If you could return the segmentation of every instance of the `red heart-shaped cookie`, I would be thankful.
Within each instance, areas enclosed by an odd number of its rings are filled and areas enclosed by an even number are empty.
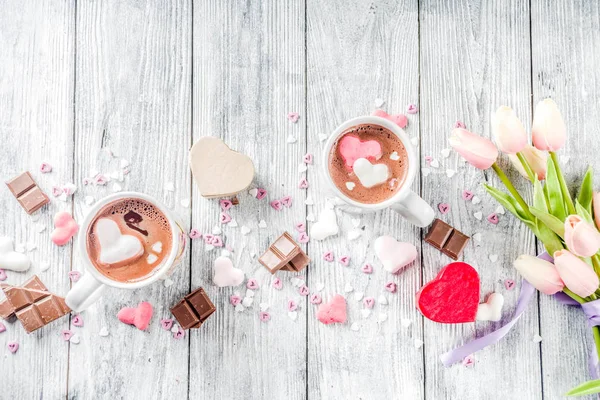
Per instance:
[[[345,135],[340,141],[338,147],[340,154],[344,160],[345,164],[348,169],[352,169],[355,161],[360,158],[365,158],[372,162],[380,158],[382,154],[381,144],[374,140],[361,141],[358,137],[351,135]]]
[[[479,300],[480,283],[477,271],[471,265],[461,262],[456,262],[448,265],[439,272],[435,279],[423,286],[416,296],[417,307],[424,316],[433,321],[443,323],[460,323],[475,322]]]

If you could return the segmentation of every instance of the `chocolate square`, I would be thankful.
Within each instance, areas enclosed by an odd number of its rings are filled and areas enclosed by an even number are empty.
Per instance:
[[[44,321],[40,313],[35,304],[33,304],[25,308],[16,312],[17,317],[21,322],[26,331],[30,333],[40,328],[45,325]]]
[[[38,210],[45,205],[50,201],[47,195],[37,186],[28,191],[18,198],[18,200],[22,207],[30,214]]]
[[[196,312],[198,315],[200,320],[203,321],[207,319],[216,309],[215,307],[208,297],[204,290],[201,288],[193,292],[185,297],[187,301]]]
[[[28,171],[21,174],[7,182],[6,183],[9,189],[13,194],[17,198],[21,196],[26,192],[33,188],[36,184],[31,175]]]
[[[440,220],[436,219],[433,223],[425,238],[425,241],[437,249],[441,249],[444,245],[454,230],[451,226]]]
[[[259,262],[269,270],[273,275],[277,270],[282,270],[294,272],[298,272],[307,266],[311,259],[304,253],[300,247],[292,238],[288,232],[284,232],[259,258]]]
[[[216,308],[207,295],[203,288],[198,288],[198,289],[187,295],[180,301],[176,305],[171,308],[171,312],[183,329],[198,328],[215,312]]]
[[[187,329],[195,327],[199,327],[201,324],[200,318],[195,314],[191,306],[185,300],[181,300],[181,301],[172,308],[171,307],[171,312],[177,320],[182,329]]]
[[[456,261],[466,246],[470,238],[457,230],[453,230],[452,234],[445,244],[441,251]]]

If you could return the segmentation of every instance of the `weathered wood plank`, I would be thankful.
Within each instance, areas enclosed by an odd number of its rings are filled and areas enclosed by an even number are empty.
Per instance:
[[[600,118],[598,107],[600,99],[600,74],[597,67],[600,61],[600,8],[597,2],[566,1],[560,2],[537,0],[532,2],[532,38],[533,96],[534,104],[547,97],[553,98],[561,110],[567,126],[568,139],[565,148],[558,153],[571,188],[578,187],[588,166],[592,166],[596,172],[596,190],[599,186],[597,182],[600,162],[597,156]],[[590,379],[587,362],[589,351],[593,345],[591,333],[580,310],[562,306],[549,296],[541,296],[541,325],[544,399],[562,399],[565,392],[580,383]]]
[[[95,170],[106,173],[119,170],[121,158],[130,162],[131,172],[120,185],[125,189],[142,192],[162,200],[189,224],[190,210],[179,204],[181,199],[190,198],[191,177],[186,163],[188,147],[191,141],[191,2],[184,0],[164,3],[127,1],[112,2],[79,2],[77,10],[76,109],[75,132],[75,179],[80,183]],[[189,255],[172,277],[174,284],[167,289],[162,283],[132,292],[111,290],[93,307],[82,314],[85,328],[73,328],[81,337],[80,345],[70,345],[69,396],[73,398],[133,398],[156,399],[165,397],[186,398],[188,386],[188,340],[173,340],[171,333],[161,330],[159,320],[170,316],[169,308],[189,290]],[[118,322],[116,315],[121,306],[136,306],[141,301],[149,301],[155,306],[155,313],[148,333]],[[105,187],[83,186],[76,196],[75,212],[79,219],[87,211],[82,199],[86,194],[98,199],[114,191],[113,181]],[[102,327],[107,327],[111,335],[105,338],[98,335]],[[165,187],[168,182],[174,183],[175,191],[170,193]],[[107,154],[106,148],[113,149],[114,158]],[[81,268],[76,258],[74,268]]]
[[[325,326],[316,320],[316,306],[309,306],[309,365],[308,398],[357,398],[369,399],[402,398],[418,399],[424,397],[423,350],[414,346],[414,339],[422,339],[422,327],[420,317],[414,306],[414,294],[420,286],[420,261],[396,277],[383,270],[372,249],[374,238],[385,234],[413,243],[420,249],[420,233],[391,209],[371,214],[353,215],[337,210],[340,233],[335,237],[309,243],[310,256],[315,260],[309,272],[310,288],[324,283],[323,300],[329,300],[336,292],[346,296],[348,307],[348,324]],[[408,103],[418,103],[418,2],[309,1],[307,5],[307,112],[309,152],[315,154],[315,166],[309,170],[310,194],[316,204],[307,209],[317,217],[326,204],[326,182],[320,171],[323,143],[318,139],[319,134],[328,134],[344,121],[353,117],[370,114],[375,108],[375,98],[385,100],[383,108],[392,113],[404,112]],[[356,291],[377,299],[382,293],[388,298],[389,305],[376,304],[370,317],[362,318],[363,303],[355,298]],[[406,131],[412,138],[419,136],[419,118],[412,115]],[[361,237],[351,242],[346,234],[354,228],[352,219],[360,219]],[[399,290],[396,294],[387,293],[384,288],[387,281],[397,282]],[[332,250],[337,258],[334,263],[325,262],[321,255],[327,250]],[[375,269],[372,275],[363,274],[360,269],[364,263],[371,263]],[[336,261],[343,255],[351,256],[350,267],[344,267]],[[403,328],[399,322],[404,318],[413,322],[409,328]],[[353,285],[353,293],[344,293],[346,283]],[[350,330],[351,323],[358,323],[359,331]],[[419,181],[417,177],[412,189],[419,191]],[[387,315],[387,321],[378,323],[381,314]]]
[[[204,286],[219,310],[202,328],[191,335],[189,398],[232,399],[253,399],[265,397],[276,399],[304,399],[306,390],[306,320],[307,302],[289,282],[290,272],[277,272],[285,285],[280,292],[271,286],[272,276],[256,259],[285,229],[295,236],[294,225],[305,220],[304,194],[297,187],[299,179],[298,168],[305,150],[305,115],[296,125],[287,120],[287,112],[302,111],[305,102],[304,57],[304,2],[247,2],[214,0],[194,3],[194,139],[209,135],[220,137],[233,148],[252,157],[256,170],[255,184],[268,190],[268,196],[260,201],[245,193],[239,195],[240,204],[228,210],[239,226],[225,225],[221,227],[225,244],[231,246],[233,263],[245,272],[247,278],[255,278],[260,286],[255,295],[253,306],[238,314],[229,303],[229,296],[238,290],[243,297],[247,288],[218,288],[212,284],[212,265],[220,250],[206,252],[200,240],[192,242],[192,287]],[[194,184],[193,226],[208,234],[218,224],[219,201],[201,198]],[[268,202],[286,195],[293,196],[293,207],[276,212]],[[300,304],[297,321],[292,321],[287,315],[286,303],[289,298],[295,298]],[[260,302],[270,304],[271,322],[263,323],[258,318]],[[251,228],[248,236],[241,233],[241,226]],[[299,140],[292,144],[286,144],[289,135]],[[261,229],[258,225],[264,219],[269,227]]]
[[[479,271],[481,282],[481,302],[491,292],[497,291],[506,296],[502,322],[458,325],[442,325],[425,320],[426,397],[435,399],[448,398],[541,398],[541,379],[539,345],[533,342],[533,337],[538,331],[538,306],[533,303],[514,331],[498,344],[476,354],[474,368],[468,369],[459,364],[447,369],[439,361],[440,354],[463,342],[490,332],[510,320],[519,290],[507,291],[502,283],[508,278],[519,281],[511,262],[521,253],[535,254],[534,239],[529,230],[508,213],[500,216],[500,222],[496,227],[485,220],[496,209],[497,203],[482,190],[481,183],[487,180],[497,187],[501,185],[490,170],[484,174],[467,164],[463,164],[454,153],[447,159],[439,153],[448,146],[447,138],[456,121],[462,120],[471,131],[490,137],[490,115],[501,105],[511,105],[526,124],[531,120],[530,96],[529,8],[526,2],[517,1],[495,2],[465,1],[422,1],[420,10],[421,52],[421,119],[423,136],[422,156],[430,155],[440,161],[440,169],[431,168],[431,174],[423,179],[423,195],[435,207],[443,201],[451,205],[451,212],[441,218],[469,235],[479,232],[483,239],[481,243],[472,240],[465,251],[464,260]],[[424,281],[429,281],[451,260],[424,243]],[[483,200],[477,205],[462,200],[461,193],[465,188],[472,191]],[[458,170],[455,177],[448,179],[446,169]],[[483,215],[481,222],[474,218],[474,213],[480,211]],[[490,254],[498,254],[498,262],[489,261]],[[514,175],[522,188],[527,188],[523,180]]]
[[[5,1],[1,3],[0,22],[0,121],[0,168],[3,182],[26,170],[30,170],[41,188],[49,195],[53,185],[61,185],[72,180],[73,124],[73,98],[75,10],[73,1],[63,2],[50,1],[36,2]],[[26,334],[20,323],[5,323],[8,330],[0,335],[0,373],[2,377],[2,393],[12,398],[59,398],[65,396],[68,365],[68,347],[60,338],[60,331],[68,327],[70,319],[64,318],[31,334]],[[8,272],[7,283],[20,284],[34,274],[38,274],[50,290],[64,295],[69,289],[68,272],[70,268],[71,245],[59,248],[48,239],[53,216],[59,210],[72,210],[71,202],[53,201],[31,217],[26,214],[4,186],[0,191],[0,207],[3,211],[0,226],[0,236],[8,236],[24,246],[29,242],[38,247],[27,255],[32,259],[32,267],[25,273]],[[44,175],[38,171],[42,160],[54,166],[52,173]],[[20,349],[15,355],[8,352],[6,344],[14,339],[20,344]],[[51,267],[45,272],[41,272],[40,265],[49,262]],[[37,226],[47,228],[39,234]]]

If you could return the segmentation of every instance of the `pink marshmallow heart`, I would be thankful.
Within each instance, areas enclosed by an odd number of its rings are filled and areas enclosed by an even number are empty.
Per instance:
[[[372,115],[384,118],[396,124],[401,128],[403,129],[407,126],[408,120],[406,116],[402,114],[392,115],[390,115],[384,111],[378,109],[373,112]]]
[[[258,200],[262,200],[267,194],[267,191],[265,189],[261,188],[257,188],[257,193],[256,197]]]
[[[306,231],[306,227],[305,223],[301,223],[303,222],[296,224],[295,229],[299,232],[301,233]]]
[[[281,210],[283,206],[282,207],[281,201],[276,199],[277,200],[273,200],[270,202],[270,206],[274,209],[278,211],[280,211]]]
[[[297,122],[299,118],[299,114],[296,112],[289,112],[287,116],[288,120],[289,120],[294,123],[296,123]]]
[[[313,162],[313,155],[309,153],[306,153],[303,158],[303,162],[306,164],[312,164]]]
[[[70,271],[68,274],[69,277],[72,282],[78,282],[81,277],[81,273],[78,271]]]
[[[231,222],[231,217],[228,213],[224,212],[221,212],[220,215],[220,223],[222,224],[226,224],[230,222]]]
[[[283,286],[282,282],[279,278],[275,277],[272,283],[272,287],[278,290],[281,290]]]
[[[43,162],[40,166],[40,172],[43,173],[48,173],[52,171],[52,166],[49,164],[45,162]]]
[[[392,282],[388,282],[387,284],[386,282],[385,288],[388,292],[392,293],[396,293],[397,289],[397,287],[396,283]]]
[[[194,228],[195,229],[191,229],[188,235],[190,239],[197,239],[202,238],[202,235],[199,230]]]
[[[358,137],[350,135],[345,135],[339,142],[338,148],[348,170],[352,170],[355,161],[360,158],[365,158],[372,162],[378,160],[382,155],[382,151],[381,144],[375,140],[361,141]]]
[[[455,128],[459,128],[466,129],[466,125],[462,122],[460,121],[456,121],[454,126]]]
[[[499,219],[496,213],[492,213],[487,217],[487,221],[495,225],[499,223]]]
[[[6,327],[1,321],[0,323],[0,333],[2,333],[6,331]]]
[[[259,288],[259,285],[256,279],[252,278],[247,281],[247,288],[251,290],[255,290]]]
[[[366,274],[371,274],[373,271],[373,267],[369,264],[365,264],[361,267],[361,271]]]
[[[307,179],[303,177],[300,181],[298,185],[298,188],[301,189],[307,189],[309,186]]]
[[[18,343],[13,341],[14,342],[9,342],[7,345],[8,350],[13,354],[17,352],[19,348],[19,344]]]
[[[514,280],[508,279],[506,279],[504,283],[506,289],[508,290],[512,290],[514,288],[515,284]]]
[[[215,247],[223,247],[223,242],[221,237],[219,236],[213,236],[211,240],[210,239],[210,244]]]
[[[178,330],[177,331],[173,333],[173,338],[177,340],[180,340],[184,338],[185,336],[185,330],[178,326]]]
[[[259,315],[259,319],[263,322],[268,322],[271,318],[270,314],[267,312],[260,312]]]
[[[323,254],[323,258],[325,261],[332,262],[334,261],[334,257],[333,252],[329,251],[327,251]]]
[[[319,307],[317,314],[317,317],[319,321],[325,324],[340,323],[345,323],[347,318],[346,301],[344,297],[338,294],[336,294],[330,302],[321,304]]]
[[[151,304],[147,302],[141,302],[137,308],[124,307],[118,312],[117,316],[120,321],[126,324],[134,325],[137,329],[142,330],[146,330],[148,327],[153,314],[153,308]]]
[[[69,341],[74,334],[71,330],[62,330],[61,335],[62,339],[65,341]]]
[[[418,107],[414,104],[409,104],[407,107],[407,113],[410,114],[416,114],[418,111]]]
[[[301,232],[298,236],[298,243],[307,243],[309,241],[309,237],[305,232]]]
[[[54,218],[54,222],[55,228],[51,235],[51,239],[57,246],[62,246],[69,242],[70,239],[78,232],[79,226],[68,212],[58,212]]]
[[[297,304],[294,300],[290,299],[289,301],[288,299],[287,308],[289,312],[291,312],[295,311],[297,308]]]
[[[309,292],[310,293],[309,289],[306,285],[302,285],[299,289],[298,291],[300,295],[304,296],[308,296]]]
[[[58,197],[63,194],[64,191],[63,188],[54,186],[52,189],[52,194],[54,197]]]
[[[471,191],[465,190],[464,190],[462,194],[462,196],[463,200],[470,201],[474,196],[474,195]]]
[[[317,293],[315,293],[310,296],[310,302],[313,304],[317,305],[322,303],[322,299],[320,295]]]
[[[230,298],[230,304],[234,306],[237,306],[241,301],[242,300],[240,296],[238,295],[231,295]]]
[[[374,245],[375,253],[383,265],[385,270],[393,274],[397,273],[415,260],[417,256],[417,249],[412,243],[404,242],[399,242],[394,238],[390,236],[381,236],[376,239]]]
[[[5,271],[6,270],[0,269],[0,281],[5,281],[7,279],[7,275]]]
[[[160,322],[160,324],[163,330],[170,331],[171,327],[172,328],[174,321],[173,319],[161,319]]]
[[[286,196],[281,199],[280,200],[281,204],[286,207],[289,208],[292,206],[292,197],[290,196]]]
[[[372,297],[365,297],[363,300],[363,305],[367,308],[371,309],[373,308],[375,303],[375,299]]]
[[[350,257],[345,255],[339,258],[339,263],[343,265],[344,266],[348,266],[350,261]]]
[[[442,215],[443,214],[447,214],[450,210],[450,205],[446,203],[440,203],[438,206],[438,208]]]
[[[72,320],[72,324],[77,327],[82,327],[84,326],[84,322],[81,316],[79,315],[75,315]]]
[[[229,200],[225,199],[221,199],[220,202],[220,206],[222,211],[228,211],[232,206],[232,202]]]

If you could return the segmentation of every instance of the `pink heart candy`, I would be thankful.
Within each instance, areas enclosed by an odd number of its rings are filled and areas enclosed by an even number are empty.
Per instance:
[[[55,197],[57,197],[63,194],[64,191],[63,188],[54,186],[52,189],[52,195]]]
[[[213,236],[210,242],[211,245],[215,247],[223,247],[223,242],[221,237],[219,236]],[[206,235],[205,236],[206,238]]]
[[[306,296],[310,293],[309,289],[306,285],[302,285],[299,289],[298,291],[300,295],[305,296]]]
[[[287,307],[288,311],[292,312],[296,310],[297,308],[297,304],[294,300],[290,299],[289,301],[288,299]]]
[[[440,203],[438,206],[439,211],[443,214],[447,214],[450,210],[450,205],[446,203]]]
[[[386,282],[385,288],[388,292],[393,293],[395,293],[397,289],[397,287],[396,283],[392,282],[388,282],[387,284]]]
[[[315,293],[310,296],[310,302],[313,304],[317,304],[315,305],[321,304],[322,300],[321,296],[317,293]]]
[[[231,295],[230,297],[230,301],[231,305],[236,306],[241,302],[241,297],[238,295]]]
[[[462,365],[466,367],[470,367],[474,365],[475,361],[473,356],[471,355],[469,355],[465,357],[462,362]]]
[[[464,190],[462,194],[462,196],[463,200],[470,201],[474,196],[474,195],[471,191],[465,190]]]
[[[286,207],[288,208],[292,206],[292,197],[290,196],[286,196],[281,199],[280,200],[281,204]]]
[[[228,213],[224,212],[221,212],[220,215],[220,223],[222,224],[226,224],[230,222],[231,221],[231,217]]]
[[[303,158],[303,162],[306,164],[312,164],[313,162],[313,155],[309,153],[306,153]]]
[[[185,330],[184,330],[180,327],[179,326],[177,332],[174,332],[173,334],[173,338],[177,340],[180,340],[184,338],[185,336]]]
[[[280,201],[281,200],[273,200],[270,202],[270,206],[274,209],[278,211],[280,211],[282,209],[282,205]]]
[[[336,294],[330,302],[321,304],[319,307],[317,314],[317,317],[319,321],[325,324],[340,323],[345,323],[347,318],[346,301],[344,297],[338,294]]]
[[[86,177],[82,179],[82,184],[86,186],[92,182],[93,181],[89,178]]]
[[[512,290],[514,288],[515,284],[514,280],[508,279],[506,279],[504,283],[506,289],[508,290]]]
[[[40,172],[43,173],[48,173],[52,171],[52,166],[49,164],[45,162],[43,162],[40,167]]]
[[[194,228],[195,229],[191,229],[188,235],[190,238],[191,239],[195,239],[202,238],[202,235],[199,230]]]
[[[289,112],[287,116],[288,120],[289,120],[294,123],[296,123],[297,122],[299,118],[299,114],[296,112]]]
[[[418,107],[414,104],[409,104],[407,107],[407,113],[410,114],[416,114],[418,111]]]
[[[372,297],[365,297],[363,300],[363,305],[367,308],[371,309],[373,308],[375,303],[375,299]]]
[[[62,246],[69,242],[72,237],[77,233],[79,227],[71,215],[67,212],[58,212],[54,218],[54,222],[55,228],[51,235],[51,239],[57,246]]]
[[[408,120],[406,116],[402,114],[392,115],[390,115],[384,111],[378,109],[373,112],[372,115],[384,118],[396,124],[401,128],[403,129],[407,126]]]
[[[117,316],[120,321],[126,324],[134,325],[140,330],[146,330],[148,327],[153,314],[153,308],[151,304],[147,302],[141,302],[137,308],[124,307],[118,312]]]
[[[75,315],[72,320],[72,324],[77,327],[82,327],[84,326],[84,322],[81,316],[79,315]]]
[[[282,282],[279,278],[275,277],[272,283],[272,287],[278,290],[281,290],[283,286],[282,283]]]
[[[101,174],[99,174],[95,176],[93,180],[94,185],[99,186],[107,185],[108,179],[105,175]]]
[[[304,223],[300,222],[302,223],[298,223],[295,225],[295,229],[299,232],[304,232],[306,231],[306,227],[305,223]]]
[[[68,274],[69,277],[72,282],[78,282],[81,277],[81,273],[78,271],[70,271]]]
[[[247,281],[247,288],[251,290],[255,290],[259,288],[258,282],[253,278],[252,278]]]
[[[459,128],[466,129],[466,125],[462,122],[460,121],[456,121],[454,126],[455,128]]]
[[[268,322],[271,318],[270,314],[268,312],[264,312],[264,311],[259,313],[259,319],[263,322]]]
[[[323,254],[323,258],[325,261],[332,262],[334,261],[334,256],[333,252],[329,251],[327,251]]]
[[[174,320],[172,319],[161,319],[160,322],[161,328],[169,332],[172,327],[174,322]]]
[[[338,148],[341,155],[345,162],[347,169],[352,170],[355,161],[360,158],[365,158],[372,162],[374,162],[382,156],[382,151],[381,144],[374,140],[361,141],[359,138],[351,135],[345,135],[339,142]]]
[[[71,330],[62,330],[61,335],[62,339],[65,341],[69,341],[74,334]]]
[[[307,243],[309,241],[309,237],[305,232],[301,232],[298,236],[298,242],[301,243]]]
[[[0,269],[0,281],[5,281],[7,279],[7,275],[5,271],[6,270]]]
[[[232,202],[229,200],[225,199],[221,199],[220,202],[220,206],[222,211],[226,211],[230,209],[232,206]]]
[[[487,217],[487,221],[495,225],[499,223],[499,219],[496,213],[492,213]]]
[[[350,257],[345,255],[339,258],[339,263],[343,265],[344,266],[348,266],[350,261]]]
[[[4,332],[6,331],[6,327],[1,321],[0,323],[0,333]]]
[[[257,188],[257,193],[256,197],[258,200],[262,200],[267,194],[267,191],[265,189],[261,188]]]
[[[17,352],[19,348],[19,344],[16,342],[9,342],[7,345],[8,350],[13,354]]]
[[[366,274],[371,274],[373,271],[373,267],[369,264],[365,264],[361,267],[361,271]]]
[[[307,189],[309,186],[307,179],[303,177],[300,181],[298,185],[298,188],[301,189]]]

